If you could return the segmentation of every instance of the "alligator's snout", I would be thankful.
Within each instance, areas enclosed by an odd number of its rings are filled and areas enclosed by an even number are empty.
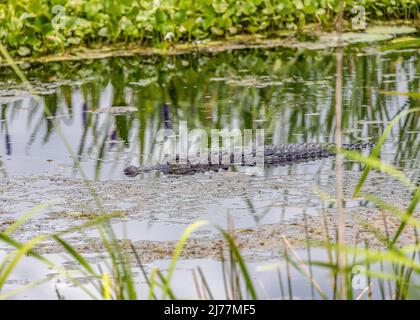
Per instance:
[[[130,166],[129,166],[124,169],[124,173],[126,176],[133,177],[137,176],[139,174],[139,170],[137,166],[132,165]]]

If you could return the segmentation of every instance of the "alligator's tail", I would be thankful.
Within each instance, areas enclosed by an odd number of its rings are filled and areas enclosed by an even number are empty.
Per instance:
[[[264,154],[264,162],[268,165],[277,165],[286,164],[292,162],[298,162],[307,161],[331,157],[331,156],[335,155],[335,151],[336,145],[332,143],[328,144],[322,143],[304,143],[302,144],[276,145],[265,147]],[[367,148],[373,147],[374,143],[357,143],[353,144],[343,144],[342,147],[345,150],[361,150]]]
[[[360,150],[368,148],[371,148],[375,146],[375,143],[374,143],[368,142],[370,143],[361,143],[347,144],[343,144],[343,149],[348,150]]]

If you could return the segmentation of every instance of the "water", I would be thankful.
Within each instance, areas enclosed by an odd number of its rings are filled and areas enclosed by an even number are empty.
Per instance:
[[[264,129],[266,143],[334,142],[335,126],[334,103],[335,63],[334,50],[276,49],[239,50],[215,54],[207,53],[160,57],[113,58],[100,60],[24,65],[26,75],[33,86],[32,91],[19,84],[12,70],[1,68],[0,99],[1,111],[0,126],[0,230],[41,202],[53,199],[59,203],[46,208],[31,220],[34,224],[24,225],[15,237],[23,241],[39,233],[56,231],[85,222],[79,213],[90,213],[98,210],[64,141],[63,137],[97,192],[106,210],[122,210],[126,218],[113,222],[118,237],[142,244],[152,241],[164,244],[178,239],[185,227],[195,221],[204,219],[225,227],[229,216],[236,228],[246,232],[248,228],[268,228],[282,224],[290,224],[305,215],[316,217],[321,211],[334,209],[334,205],[319,196],[318,191],[334,193],[335,160],[331,159],[266,169],[263,175],[254,177],[243,173],[215,173],[184,177],[169,177],[151,173],[131,179],[124,176],[122,170],[129,164],[148,165],[152,154],[162,146],[155,141],[159,129],[172,129],[177,136],[181,121],[186,121],[189,129],[202,129],[210,135],[210,129],[254,129]],[[404,96],[384,95],[378,91],[420,92],[420,66],[418,50],[381,53],[375,45],[346,47],[344,63],[343,114],[343,143],[376,141],[390,120],[401,111],[418,106],[417,100]],[[419,181],[419,134],[418,115],[411,113],[395,126],[382,151],[381,159],[400,168],[415,181]],[[396,203],[405,202],[411,195],[406,189],[378,174],[366,183],[376,194]],[[345,160],[346,194],[351,194],[361,170],[360,164]],[[194,263],[211,270],[218,264],[211,255],[184,260],[179,268],[181,274]],[[346,211],[367,214],[373,210],[367,202],[346,199]],[[96,230],[90,229],[78,235],[77,241],[87,243],[99,236]],[[207,227],[192,236],[198,239],[214,238],[218,233],[213,228]],[[147,267],[168,265],[164,257],[158,256]],[[253,265],[275,259],[265,251]],[[39,289],[32,296],[53,297],[54,293]],[[308,297],[308,288],[297,290],[299,297]],[[270,296],[278,296],[279,292],[273,287],[266,289]],[[268,245],[260,248],[272,253],[278,249]],[[179,290],[181,295],[191,296],[192,292]],[[43,109],[48,108],[53,116],[49,117]],[[222,296],[220,285],[215,290]],[[28,271],[22,271],[25,281]]]
[[[154,151],[156,134],[159,129],[172,128],[177,135],[179,121],[187,121],[188,129],[202,128],[208,132],[212,129],[265,129],[266,143],[333,142],[335,129],[334,110],[334,65],[333,52],[325,50],[318,51],[274,49],[270,50],[240,50],[213,55],[209,54],[156,57],[116,58],[83,62],[72,62],[31,65],[26,74],[40,95],[40,101],[35,101],[28,92],[18,86],[13,89],[9,81],[16,79],[10,70],[2,68],[1,137],[1,167],[3,176],[20,174],[59,173],[69,176],[78,176],[74,163],[52,123],[57,122],[89,178],[98,180],[123,179],[122,170],[129,163],[140,164]],[[402,96],[388,96],[378,93],[376,88],[387,91],[417,92],[419,87],[418,51],[381,55],[363,53],[363,46],[347,49],[344,74],[344,142],[375,141],[389,120],[400,111],[416,106],[416,101]],[[391,154],[389,160],[402,166],[405,160],[418,160],[419,130],[415,115],[411,115],[397,127],[385,150]],[[43,110],[47,106],[55,118],[49,119]],[[110,112],[112,107],[120,114]]]

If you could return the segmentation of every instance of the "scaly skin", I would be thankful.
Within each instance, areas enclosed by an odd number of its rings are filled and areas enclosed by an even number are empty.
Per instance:
[[[214,154],[208,153],[208,158],[206,163],[179,163],[177,155],[175,161],[169,161],[165,164],[148,167],[144,167],[128,166],[124,171],[126,176],[134,177],[141,173],[154,171],[158,171],[167,174],[181,175],[186,174],[193,174],[201,172],[212,171],[227,170],[232,166],[256,166],[256,153],[255,148],[250,155],[253,158],[246,159],[243,153],[237,157],[233,154],[225,151]],[[335,144],[311,143],[304,143],[302,144],[272,145],[264,146],[264,167],[277,166],[290,164],[330,157],[336,154],[333,151]],[[372,147],[373,143],[364,143],[360,144],[343,144],[343,149],[348,150],[360,150],[366,148]],[[218,154],[218,159],[217,163],[212,163],[212,157],[217,159]],[[241,161],[235,161],[238,157]],[[251,159],[252,162],[246,161]]]

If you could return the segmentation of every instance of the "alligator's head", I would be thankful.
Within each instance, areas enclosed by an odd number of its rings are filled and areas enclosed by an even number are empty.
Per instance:
[[[129,166],[124,169],[124,173],[126,176],[133,177],[137,176],[139,173],[139,168],[133,165]]]

